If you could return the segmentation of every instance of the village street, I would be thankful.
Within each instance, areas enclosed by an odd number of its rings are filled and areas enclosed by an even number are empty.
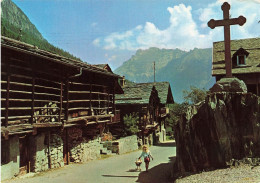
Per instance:
[[[170,182],[171,172],[174,158],[176,154],[176,149],[173,142],[167,142],[159,145],[150,147],[154,160],[150,162],[149,172],[145,172],[144,162],[141,166],[142,170],[141,172],[134,171],[136,167],[134,162],[139,155],[140,155],[141,151],[137,151],[121,155],[118,155],[104,159],[92,161],[87,163],[81,164],[71,164],[62,168],[50,170],[46,172],[43,172],[32,177],[26,177],[18,178],[2,182],[7,183],[37,183],[35,182],[70,183],[74,182],[81,183],[85,182],[94,183],[126,183],[130,182],[151,183],[158,183],[162,182],[165,183]]]

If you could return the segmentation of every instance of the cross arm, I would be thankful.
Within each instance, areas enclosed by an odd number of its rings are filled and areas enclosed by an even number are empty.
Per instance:
[[[237,24],[241,26],[246,22],[246,18],[243,16],[239,16],[238,18],[228,19],[220,20],[216,20],[212,19],[208,22],[208,26],[212,29],[216,28],[214,27],[222,26],[235,25]]]

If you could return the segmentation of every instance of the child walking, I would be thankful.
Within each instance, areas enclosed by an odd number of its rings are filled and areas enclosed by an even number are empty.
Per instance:
[[[143,149],[143,150],[139,158],[139,161],[143,156],[146,168],[146,171],[148,171],[150,159],[151,157],[153,161],[153,158],[151,154],[151,153],[146,145],[144,145],[142,149]]]

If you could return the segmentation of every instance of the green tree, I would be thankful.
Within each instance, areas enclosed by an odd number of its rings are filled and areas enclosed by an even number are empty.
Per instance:
[[[186,110],[189,105],[189,104],[185,102],[180,104],[178,103],[176,103],[169,105],[169,113],[170,113],[169,117],[166,118],[166,126],[171,127],[171,130],[175,124],[177,124],[180,119],[181,116]]]
[[[123,117],[124,123],[124,135],[128,136],[136,134],[139,131],[138,126],[138,120],[139,122],[138,114],[136,113],[131,113],[133,114],[126,115]]]
[[[183,97],[185,101],[186,102],[180,103],[182,104],[177,103],[170,105],[169,106],[170,114],[168,118],[166,118],[166,126],[168,126],[167,130],[169,135],[170,133],[172,136],[174,126],[180,121],[181,117],[186,111],[189,106],[195,104],[204,100],[207,94],[207,91],[204,89],[200,89],[196,87],[192,86],[191,86],[189,91],[186,91],[188,90],[183,91]]]
[[[190,104],[195,104],[204,100],[207,94],[207,91],[204,89],[200,89],[194,86],[190,86],[190,91],[186,90],[183,91],[183,97],[185,101],[186,102]]]

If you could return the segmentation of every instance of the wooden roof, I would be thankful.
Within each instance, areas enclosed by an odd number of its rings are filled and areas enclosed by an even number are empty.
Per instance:
[[[127,84],[123,87],[124,93],[125,94],[117,94],[116,97],[116,104],[149,104],[149,98],[151,94],[152,88],[154,85],[158,93],[159,97],[162,104],[167,104],[174,103],[174,102],[170,85],[168,82],[157,82],[153,83],[131,83]]]
[[[11,49],[21,52],[36,56],[50,60],[61,64],[70,66],[72,68],[77,68],[75,69],[81,68],[84,70],[91,72],[102,74],[114,77],[119,78],[120,76],[108,71],[107,69],[104,69],[97,66],[88,64],[88,63],[68,58],[40,49],[35,46],[22,42],[9,38],[2,36],[1,37],[1,47],[5,47]]]
[[[231,42],[231,57],[240,49],[242,48],[249,53],[249,54],[246,59],[246,66],[234,67],[232,69],[232,73],[235,74],[241,74],[256,73],[260,73],[260,38],[249,38],[251,39],[247,39],[233,40]],[[213,76],[220,75],[224,75],[226,74],[225,67],[225,57],[224,42],[222,41],[220,42],[214,42],[213,45],[213,59],[212,74]]]

